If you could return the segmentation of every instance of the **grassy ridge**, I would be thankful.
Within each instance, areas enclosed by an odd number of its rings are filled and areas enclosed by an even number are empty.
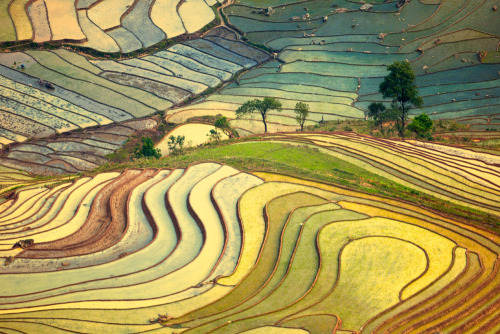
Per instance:
[[[499,233],[498,217],[477,210],[447,202],[419,192],[340,159],[320,152],[318,149],[273,142],[243,142],[235,145],[215,146],[187,149],[183,155],[169,157],[158,160],[141,160],[122,163],[110,163],[95,170],[92,174],[112,170],[121,170],[125,168],[156,167],[185,167],[196,162],[211,161],[223,163],[244,171],[267,171],[332,183],[352,189],[403,200],[452,215],[466,222],[484,226]]]

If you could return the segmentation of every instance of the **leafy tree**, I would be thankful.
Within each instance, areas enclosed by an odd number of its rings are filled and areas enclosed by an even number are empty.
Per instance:
[[[375,103],[371,103],[368,107],[368,117],[373,119],[375,124],[375,125],[379,125],[382,130],[382,125],[384,118],[385,118],[383,114],[386,110],[386,108],[383,104],[378,102],[373,102]]]
[[[175,137],[172,135],[171,135],[167,144],[172,155],[173,154],[178,154],[182,152],[183,147],[185,140],[185,136],[180,136]]]
[[[430,134],[430,129],[431,129],[433,125],[433,121],[430,119],[428,115],[424,114],[420,114],[412,120],[412,122],[408,125],[408,129],[416,134],[417,138],[425,138],[429,139],[431,137]]]
[[[304,124],[309,114],[309,105],[302,102],[298,102],[295,107],[296,120],[299,125],[300,125],[301,129],[302,132],[304,128]]]
[[[218,118],[217,118],[214,124],[215,127],[221,129],[226,135],[230,136],[231,132],[230,130],[230,126],[229,122],[226,117],[222,116]]]
[[[266,121],[268,110],[276,110],[280,112],[282,111],[282,105],[277,98],[266,97],[262,100],[257,99],[251,100],[246,102],[236,110],[236,115],[238,119],[248,114],[258,111],[262,117],[262,119],[265,128],[265,132],[267,132],[267,125]]]
[[[148,137],[143,137],[141,138],[142,146],[138,144],[135,151],[135,157],[138,158],[146,157],[149,158],[153,157],[157,159],[161,157],[161,154],[159,149],[155,149],[154,146],[152,139]]]
[[[211,129],[207,135],[209,138],[209,140],[210,142],[215,141],[219,141],[221,139],[221,135],[217,129]]]
[[[379,85],[379,92],[382,93],[383,98],[392,98],[392,108],[394,112],[394,119],[398,131],[401,137],[404,138],[404,132],[409,112],[412,106],[418,107],[422,105],[423,101],[414,82],[415,80],[415,75],[411,67],[410,63],[403,61],[396,61],[388,67],[389,74],[385,77],[383,82]]]

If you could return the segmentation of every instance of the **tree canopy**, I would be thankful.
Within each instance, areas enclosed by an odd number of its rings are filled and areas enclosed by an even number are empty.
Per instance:
[[[368,117],[373,119],[374,120],[376,125],[381,125],[382,115],[386,110],[386,108],[382,103],[378,102],[372,102],[368,107]]]
[[[412,120],[412,122],[408,125],[408,129],[416,134],[417,138],[429,138],[430,136],[430,131],[433,125],[433,121],[430,119],[428,115],[424,114],[420,114]]]
[[[396,117],[394,119],[400,136],[404,138],[404,132],[409,112],[412,106],[418,107],[422,105],[423,101],[419,94],[417,86],[415,84],[415,75],[409,62],[401,61],[395,61],[394,63],[388,66],[388,71],[390,72],[379,86],[379,92],[382,93],[383,98],[392,98],[392,108],[395,112]]]
[[[179,135],[176,137],[172,135],[171,135],[167,144],[172,155],[176,155],[182,152],[184,143],[185,141],[185,136],[181,136]]]
[[[267,125],[266,120],[268,111],[272,110],[276,110],[281,113],[282,109],[282,105],[278,99],[270,97],[266,97],[262,100],[256,99],[247,101],[241,106],[236,110],[236,117],[240,118],[256,111],[260,113],[262,120],[264,124],[265,132],[267,132]]]
[[[135,154],[136,158],[139,158],[144,157],[149,158],[153,157],[157,159],[161,157],[161,154],[159,149],[155,149],[154,146],[152,139],[148,137],[142,137],[141,139],[142,145],[143,146],[139,145],[136,147]]]
[[[305,122],[307,117],[309,114],[309,105],[305,103],[301,102],[299,102],[295,105],[295,109],[294,111],[296,115],[296,120],[299,125],[300,125],[301,129],[301,131],[303,131]]]
[[[215,127],[222,130],[224,133],[230,137],[231,137],[231,133],[230,126],[229,122],[225,116],[221,116],[217,118],[214,124]]]

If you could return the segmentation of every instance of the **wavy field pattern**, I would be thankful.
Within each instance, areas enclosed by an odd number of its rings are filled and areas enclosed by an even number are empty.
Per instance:
[[[204,38],[193,40],[172,46],[165,50],[143,57],[119,61],[105,60],[89,60],[81,55],[62,49],[47,51],[28,51],[24,53],[6,53],[0,55],[0,116],[5,120],[0,126],[0,141],[2,145],[25,141],[31,138],[40,138],[76,129],[99,126],[134,118],[140,118],[181,103],[193,96],[220,85],[238,72],[264,62],[269,58],[268,54],[256,48],[249,46],[238,40],[236,34],[224,27],[220,27],[213,30]],[[222,40],[230,42],[230,46],[220,46],[216,43]],[[47,88],[46,82],[50,82],[54,88]],[[207,39],[217,38],[215,43]]]
[[[0,321],[1,333],[314,333],[500,333],[500,236],[495,232],[500,211],[500,157],[492,151],[407,140],[382,139],[350,132],[299,132],[293,107],[300,101],[310,105],[306,126],[333,121],[366,119],[369,103],[387,102],[377,90],[392,61],[408,61],[413,67],[425,106],[412,110],[412,116],[425,112],[433,119],[452,119],[467,126],[457,137],[475,131],[488,138],[498,138],[500,94],[499,30],[497,0],[332,1],[248,0],[221,2],[214,0],[0,0],[1,13],[0,98]],[[156,131],[155,138],[171,124],[158,124],[155,112],[171,123],[183,123],[190,118],[203,122],[222,115],[241,136],[263,132],[260,114],[236,118],[235,111],[249,99],[278,97],[284,110],[267,115],[269,134],[221,143],[155,160],[142,159],[104,166],[110,157],[129,154],[134,142],[120,148]],[[205,144],[214,125],[193,122],[173,128],[157,146],[167,156],[169,135],[186,137],[185,147]],[[283,174],[279,171],[337,182],[351,188]],[[222,25],[206,32],[205,27],[216,20]]]
[[[152,46],[166,39],[173,38],[180,35],[193,33],[204,27],[215,19],[214,9],[218,1],[194,1],[162,0],[154,1],[114,0],[92,1],[40,0],[35,1],[16,0],[12,1],[2,1],[2,14],[0,18],[1,27],[5,27],[0,35],[0,42],[22,41],[31,40],[35,42],[68,42],[85,47],[89,47],[102,52],[129,52]]]
[[[9,151],[0,158],[0,164],[5,167],[24,171],[36,175],[58,175],[75,173],[92,170],[104,164],[108,161],[107,155],[111,154],[122,147],[132,134],[137,131],[148,130],[157,126],[157,122],[149,117],[144,119],[132,120],[79,132],[75,132],[61,137],[32,140],[28,143],[21,143],[9,146]]]
[[[497,326],[499,319],[494,317],[498,302],[500,238],[496,235],[409,204],[329,185],[277,174],[258,172],[250,174],[216,163],[201,163],[181,170],[133,169],[87,177],[49,189],[37,187],[19,192],[17,197],[0,205],[0,252],[7,262],[1,274],[0,315],[2,327],[12,331],[45,332],[50,328],[62,332],[121,333],[166,330],[198,333],[215,332],[226,333],[293,332],[292,328],[301,328],[310,333],[339,332],[402,332],[426,330],[461,332],[465,327],[470,333]],[[307,143],[333,152],[333,144],[342,142],[344,136],[310,135],[271,137],[267,139]],[[488,166],[480,160],[441,152],[436,159],[465,168],[472,164],[488,173],[499,173],[498,167]],[[468,193],[484,191],[498,192],[497,186],[468,179]],[[418,146],[393,147],[387,143],[384,149],[397,158],[398,149],[418,152]],[[17,241],[33,238],[34,244],[12,249]],[[421,153],[430,148],[420,148],[421,164],[433,164]],[[476,204],[484,210],[489,204],[485,200]],[[364,146],[382,147],[384,143],[369,143]],[[353,144],[365,138],[349,138]],[[455,182],[468,178],[464,173]]]
[[[478,135],[488,135],[485,131],[498,130],[498,82],[500,66],[497,53],[500,43],[500,34],[497,11],[493,9],[494,1],[485,0],[441,1],[410,1],[399,9],[394,2],[370,2],[367,8],[361,3],[346,1],[329,2],[312,0],[305,4],[285,1],[274,3],[247,0],[237,2],[225,9],[229,22],[251,41],[270,48],[276,52],[278,61],[267,63],[242,75],[238,81],[200,103],[173,110],[169,119],[176,123],[197,115],[212,115],[218,108],[232,119],[232,125],[250,133],[263,133],[263,126],[257,117],[236,120],[234,112],[246,100],[271,96],[278,98],[283,104],[283,112],[271,111],[268,120],[271,132],[296,130],[298,126],[294,119],[293,109],[297,101],[308,103],[311,112],[305,125],[314,125],[321,121],[365,118],[368,105],[372,102],[383,102],[390,105],[378,92],[379,85],[386,74],[386,66],[397,60],[410,62],[417,76],[417,83],[424,101],[424,107],[411,110],[411,116],[426,113],[433,119],[452,119],[464,124]],[[274,11],[269,15],[265,14],[269,5]],[[224,106],[212,103],[224,101]],[[350,99],[342,99],[347,93]]]

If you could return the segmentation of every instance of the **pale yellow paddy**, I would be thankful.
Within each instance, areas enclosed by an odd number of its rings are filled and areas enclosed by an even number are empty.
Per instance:
[[[169,137],[173,136],[177,138],[179,136],[185,136],[184,147],[194,147],[206,143],[210,141],[210,130],[217,130],[213,125],[197,123],[189,123],[177,127],[165,135],[165,136],[155,147],[161,150],[162,156],[166,156],[170,153],[169,146],[168,148]],[[221,140],[227,139],[228,137],[221,129],[217,129],[220,135]]]

